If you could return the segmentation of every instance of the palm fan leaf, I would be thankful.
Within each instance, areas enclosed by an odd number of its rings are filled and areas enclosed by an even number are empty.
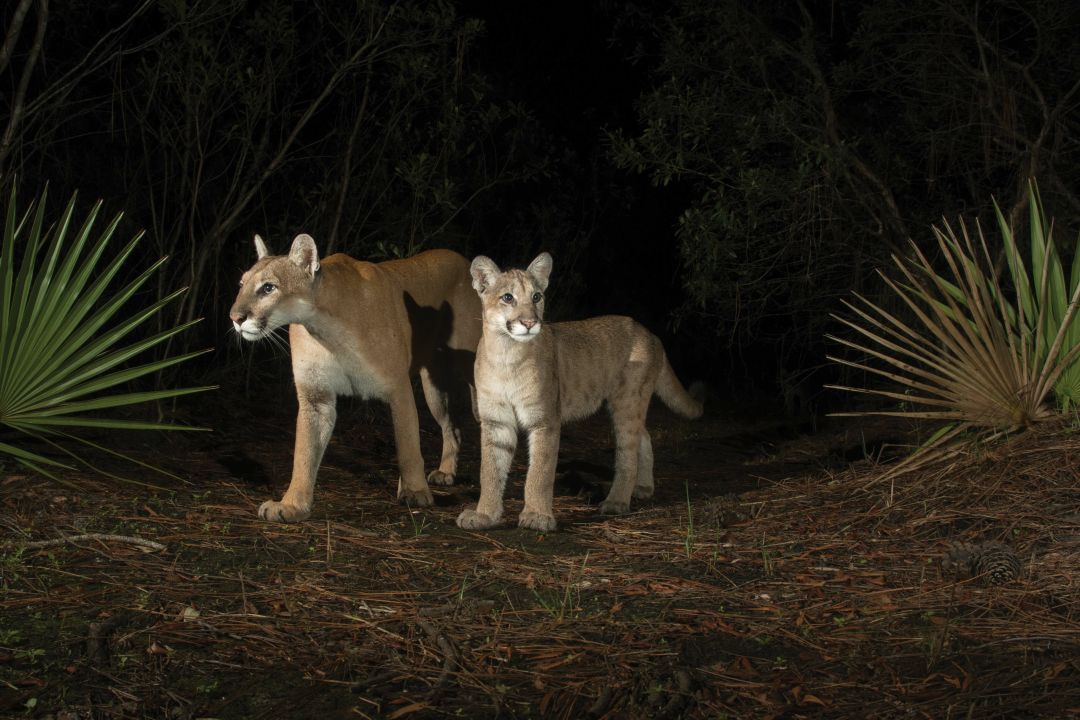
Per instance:
[[[80,225],[76,220],[77,196],[71,198],[55,223],[46,223],[47,190],[26,213],[18,213],[14,186],[7,206],[0,245],[0,424],[24,436],[53,443],[49,436],[73,439],[64,428],[153,429],[189,430],[202,429],[164,423],[102,418],[97,412],[136,404],[164,400],[210,389],[205,387],[119,392],[114,391],[144,377],[192,359],[205,351],[128,364],[193,325],[188,323],[124,343],[181,294],[179,290],[133,312],[128,305],[166,259],[160,259],[117,290],[115,281],[142,239],[141,232],[103,263],[122,216],[118,215],[102,229],[97,230],[101,201],[94,205]],[[71,467],[9,439],[0,443],[0,453],[35,471],[51,475],[48,469]],[[79,455],[65,448],[63,452],[76,459]],[[97,447],[80,437],[77,442]]]
[[[852,416],[881,415],[943,421],[948,423],[888,476],[949,453],[960,443],[996,438],[1059,415],[1049,400],[1055,396],[1060,410],[1080,402],[1080,330],[1080,239],[1067,282],[1052,236],[1052,226],[1048,223],[1034,182],[1029,189],[1030,262],[1026,263],[1012,232],[995,202],[995,209],[1011,282],[1011,298],[996,274],[983,228],[976,223],[974,236],[962,221],[958,231],[947,223],[933,229],[939,255],[946,270],[941,273],[914,242],[909,257],[892,256],[901,279],[880,276],[907,310],[911,319],[905,320],[856,292],[854,302],[844,302],[852,317],[832,316],[856,334],[854,338],[826,337],[866,358],[862,361],[830,356],[830,360],[887,381],[891,387],[867,388],[832,384],[829,388],[887,399],[894,407],[835,414]]]

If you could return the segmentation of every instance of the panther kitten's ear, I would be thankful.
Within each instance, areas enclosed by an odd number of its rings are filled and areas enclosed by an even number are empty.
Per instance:
[[[320,266],[317,250],[314,239],[309,234],[301,234],[296,236],[292,244],[289,254],[289,260],[306,272],[310,277],[314,277]]]
[[[260,260],[270,255],[267,247],[260,235],[256,234],[254,236],[254,242],[257,253],[257,258]]]
[[[553,261],[552,257],[548,252],[543,252],[534,259],[527,268],[527,272],[534,278],[539,286],[541,291],[546,290],[552,269]]]
[[[493,284],[496,278],[501,272],[500,268],[489,258],[481,255],[476,257],[472,262],[470,269],[470,273],[472,277],[472,285],[477,292],[481,294],[489,287]]]

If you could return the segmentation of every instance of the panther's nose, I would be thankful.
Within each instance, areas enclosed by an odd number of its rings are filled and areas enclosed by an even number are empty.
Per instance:
[[[246,314],[236,311],[232,311],[229,315],[230,319],[234,324],[239,325],[243,323],[246,319]]]

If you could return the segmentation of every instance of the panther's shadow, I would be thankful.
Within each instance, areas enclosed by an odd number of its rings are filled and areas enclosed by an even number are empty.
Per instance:
[[[438,308],[420,305],[407,291],[403,298],[411,329],[412,355],[410,374],[415,376],[422,367],[426,370],[433,384],[448,396],[448,407],[454,425],[461,427],[475,417],[472,392],[475,351],[451,347],[451,340],[454,336],[455,323],[464,322],[464,318],[456,317],[453,309],[448,302],[442,302]]]
[[[604,499],[610,489],[614,476],[614,471],[611,467],[581,460],[569,460],[556,463],[555,494],[585,497],[592,503],[597,503]]]
[[[231,476],[252,487],[264,488],[268,490],[274,489],[275,483],[267,466],[264,462],[251,456],[243,450],[230,448],[226,450],[220,450],[213,455],[214,460],[227,470]]]

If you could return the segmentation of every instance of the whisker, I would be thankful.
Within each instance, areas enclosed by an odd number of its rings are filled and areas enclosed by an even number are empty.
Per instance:
[[[292,354],[288,340],[288,330],[287,326],[283,326],[272,331],[265,336],[266,339],[273,348],[283,355],[288,357]]]
[[[244,341],[239,333],[235,331],[235,328],[229,327],[224,332],[228,337],[223,341],[227,343],[235,343],[240,353],[243,354]]]

